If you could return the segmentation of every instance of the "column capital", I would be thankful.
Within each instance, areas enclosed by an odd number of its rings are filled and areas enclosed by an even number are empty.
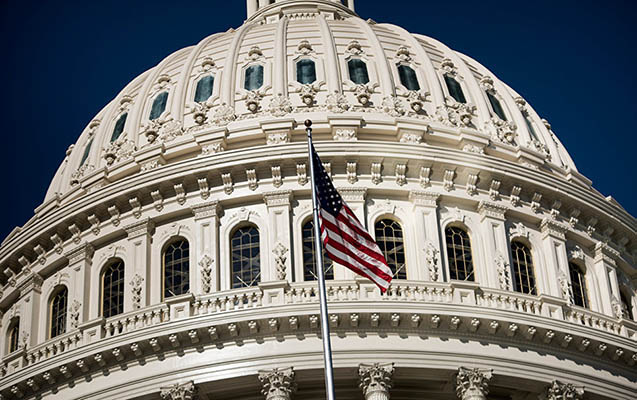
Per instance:
[[[458,370],[456,381],[456,395],[463,400],[486,400],[486,395],[489,393],[488,384],[492,376],[492,370],[488,369],[480,369],[476,368],[472,369],[461,367]]]
[[[415,190],[409,192],[409,199],[415,206],[436,207],[438,206],[438,202],[440,197],[439,193],[424,191]]]
[[[194,216],[194,219],[197,220],[212,217],[217,217],[221,209],[218,201],[214,200],[215,201],[210,201],[191,206],[191,210]]]
[[[85,242],[77,247],[71,250],[63,255],[68,259],[70,265],[78,263],[82,261],[89,261],[92,259],[94,252],[94,248],[89,242]]]
[[[507,207],[499,204],[482,200],[478,203],[477,209],[483,220],[488,217],[488,218],[492,218],[500,220],[505,220],[505,214],[508,209]]]
[[[394,363],[375,363],[373,364],[359,364],[359,375],[360,381],[359,385],[362,390],[366,400],[389,400],[389,391],[392,386],[392,378],[394,370]]]
[[[154,221],[149,218],[145,219],[126,226],[123,228],[126,232],[129,239],[130,239],[148,234],[151,234],[155,226]]]
[[[616,265],[616,259],[619,259],[620,253],[607,244],[600,241],[595,246],[595,262],[603,261],[604,262],[612,265]]]
[[[280,191],[270,192],[264,193],[263,197],[267,207],[285,206],[289,207],[293,198],[292,191],[288,190],[284,191]]]
[[[181,384],[176,384],[166,387],[160,388],[160,395],[163,400],[197,400],[197,392],[198,390],[193,381],[191,381]]]
[[[545,218],[541,221],[540,228],[544,238],[551,236],[557,239],[561,240],[565,240],[565,235],[567,231],[567,227],[556,221],[549,218]]]
[[[262,393],[265,397],[266,400],[290,400],[292,395],[296,390],[296,383],[294,382],[295,374],[292,367],[278,369],[264,370],[258,372],[258,377],[263,386]]]
[[[564,383],[557,380],[554,380],[547,388],[545,393],[539,399],[546,400],[563,400],[561,399],[578,400],[583,398],[584,392],[584,387],[577,387],[572,384],[568,383]]]
[[[337,190],[345,202],[364,202],[366,198],[367,194],[367,190],[368,189],[364,188],[342,187],[338,187]]]
[[[40,293],[43,282],[43,278],[39,274],[35,273],[31,273],[21,284],[18,288],[19,296],[22,297],[32,291],[37,291],[35,292]]]

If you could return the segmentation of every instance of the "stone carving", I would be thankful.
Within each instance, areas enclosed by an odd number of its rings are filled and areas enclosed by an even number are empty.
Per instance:
[[[202,148],[201,155],[203,156],[215,154],[225,151],[225,148],[222,142],[215,142],[215,143],[211,143],[206,145],[203,145]]]
[[[127,140],[123,137],[110,143],[104,149],[103,147],[104,156],[103,156],[108,166],[112,165],[113,163],[126,160],[132,158],[132,155],[137,149],[133,141]]]
[[[502,254],[498,252],[495,258],[495,262],[498,274],[498,278],[499,286],[501,290],[511,290],[510,264],[506,258]]]
[[[143,288],[143,284],[144,278],[136,273],[129,283],[131,287],[133,307],[135,309],[141,308],[142,292]]]
[[[346,167],[347,179],[350,184],[354,184],[358,181],[357,174],[357,163],[355,162],[347,162],[347,163]]]
[[[70,306],[70,322],[71,328],[76,328],[78,327],[80,314],[81,304],[79,301],[75,300],[74,299]]]
[[[356,97],[359,103],[364,107],[369,105],[370,99],[374,91],[374,86],[367,84],[368,85],[359,84],[355,86],[354,91]]]
[[[477,185],[479,181],[479,173],[474,173],[476,174],[469,174],[468,176],[466,188],[467,193],[471,196],[475,195],[478,193],[477,189]]]
[[[393,117],[400,117],[406,114],[406,111],[402,103],[398,97],[394,95],[388,96],[383,99],[382,104],[382,110],[387,114]]]
[[[489,392],[488,385],[489,382],[492,377],[492,370],[468,369],[469,368],[460,367],[457,374],[456,385],[456,393],[459,398],[463,400],[486,400]]]
[[[286,254],[288,250],[286,246],[280,242],[277,243],[272,251],[275,257],[276,273],[276,280],[286,280],[286,264],[287,258]]]
[[[491,182],[489,190],[489,195],[491,200],[496,201],[500,198],[500,194],[499,190],[501,185],[501,181],[494,179]]]
[[[70,180],[71,185],[75,185],[79,184],[80,179],[87,174],[95,170],[94,166],[87,163],[79,167],[76,171],[72,173],[71,178],[71,182]]]
[[[265,397],[266,400],[290,400],[292,395],[296,390],[296,383],[294,382],[295,374],[292,367],[277,369],[259,371],[259,379],[263,386],[262,393]]]
[[[269,113],[274,116],[279,117],[285,116],[287,114],[291,113],[293,109],[292,104],[289,98],[280,93],[271,98],[268,108]]]
[[[355,129],[347,128],[338,128],[334,130],[333,139],[336,141],[356,141],[357,139],[357,133]]]
[[[431,241],[428,241],[426,246],[424,250],[425,252],[425,259],[429,270],[430,280],[433,281],[438,281],[439,274],[438,261],[439,250],[437,249]]]
[[[509,228],[509,236],[512,238],[520,237],[527,238],[529,237],[529,233],[528,230],[525,225],[521,222],[516,222],[511,226]]]
[[[212,267],[213,259],[205,253],[204,255],[198,263],[201,268],[202,282],[202,286],[204,293],[210,293],[211,289],[212,271]]]
[[[407,184],[406,173],[406,164],[397,164],[395,168],[396,178],[396,182],[399,186],[403,186]]]
[[[302,101],[307,107],[314,107],[316,94],[320,88],[320,86],[315,84],[307,84],[300,86],[298,90],[297,90]]]
[[[347,111],[350,107],[345,96],[341,93],[336,91],[327,96],[326,105],[327,110],[331,112],[340,113]]]
[[[257,190],[258,185],[257,180],[256,169],[249,169],[245,171],[247,172],[246,173],[248,184],[248,188],[253,191]]]
[[[560,270],[558,273],[558,279],[561,291],[562,297],[567,300],[568,304],[573,304],[573,296],[572,287],[571,283],[568,278],[564,272]]]
[[[217,125],[224,126],[233,121],[236,120],[236,116],[234,108],[223,102],[220,106],[216,107],[213,111],[212,122]]]
[[[177,384],[166,387],[160,388],[160,395],[162,400],[195,400],[198,398],[197,394],[198,390],[193,381],[191,381],[181,384]]]
[[[520,200],[520,194],[522,189],[521,187],[516,185],[512,187],[510,199],[512,206],[516,207],[520,205],[521,198]]]
[[[283,184],[281,171],[281,167],[279,166],[272,166],[271,169],[272,178],[272,182],[274,187],[277,188],[281,187]]]
[[[475,128],[472,119],[475,116],[476,106],[470,103],[460,103],[456,101],[451,97],[447,97],[445,106],[439,106],[436,111],[439,121],[448,126],[463,127],[470,127]]]
[[[222,176],[222,180],[224,188],[224,192],[228,195],[229,195],[233,192],[234,188],[234,184],[232,178],[231,173],[224,173],[220,176]]]
[[[299,185],[303,186],[304,185],[308,183],[306,164],[297,164],[297,178]]]
[[[423,138],[423,134],[422,132],[412,131],[405,131],[401,133],[401,135],[399,141],[401,143],[415,144],[419,144],[422,142]]]
[[[492,140],[502,143],[509,144],[515,144],[517,126],[512,122],[503,120],[497,117],[492,117],[488,123],[487,121],[487,129],[491,131],[491,136]]]
[[[378,185],[382,180],[381,174],[382,164],[378,162],[374,162],[371,166],[371,173],[372,183],[376,185]]]
[[[567,383],[563,383],[555,379],[547,389],[545,394],[541,398],[544,400],[581,400],[584,394],[584,389],[575,387],[573,384]]]
[[[568,249],[567,252],[569,261],[570,260],[584,260],[585,256],[583,249],[578,245],[574,245],[573,247]]]
[[[454,180],[456,176],[455,168],[451,170],[445,170],[443,177],[443,186],[446,191],[450,191],[454,189]]]
[[[181,136],[185,133],[181,122],[175,120],[171,117],[161,118],[149,121],[142,125],[142,133],[147,139],[149,145],[155,143],[156,141],[161,142],[170,142]]]
[[[362,390],[365,398],[365,400],[390,400],[389,391],[392,386],[392,377],[394,370],[393,363],[386,363],[384,364],[377,363],[373,364],[359,364],[359,386]]]
[[[465,152],[473,153],[478,154],[484,154],[484,147],[475,145],[470,143],[464,145],[462,150]]]
[[[431,185],[431,179],[430,179],[432,171],[431,167],[426,167],[422,166],[420,172],[420,184],[422,188],[426,188]]]
[[[267,134],[266,143],[269,145],[277,145],[287,143],[291,142],[290,141],[290,137],[288,131],[281,131],[279,132],[272,132]]]
[[[428,92],[409,91],[409,93],[407,96],[407,100],[413,113],[418,114],[425,114],[423,108],[423,104],[426,100],[426,99],[429,94]]]

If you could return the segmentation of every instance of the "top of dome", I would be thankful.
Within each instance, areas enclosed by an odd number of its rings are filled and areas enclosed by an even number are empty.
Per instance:
[[[283,13],[289,14],[303,12],[333,12],[338,9],[338,12],[344,12],[354,14],[355,10],[354,5],[354,0],[264,0],[246,0],[247,4],[247,15],[248,21],[259,18],[268,18]]]

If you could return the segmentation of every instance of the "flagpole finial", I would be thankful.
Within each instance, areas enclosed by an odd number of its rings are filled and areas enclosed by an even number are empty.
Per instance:
[[[306,119],[308,120],[305,120],[304,125],[308,128],[310,128],[312,125],[312,121],[310,119]]]

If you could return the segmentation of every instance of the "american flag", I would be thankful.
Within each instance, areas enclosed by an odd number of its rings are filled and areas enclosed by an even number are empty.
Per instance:
[[[332,184],[331,180],[313,146],[311,147],[314,172],[313,179],[319,205],[319,221],[324,248],[330,259],[343,265],[360,275],[372,280],[380,289],[383,294],[389,286],[392,278],[392,273],[378,245],[357,219],[352,210],[348,207]]]

